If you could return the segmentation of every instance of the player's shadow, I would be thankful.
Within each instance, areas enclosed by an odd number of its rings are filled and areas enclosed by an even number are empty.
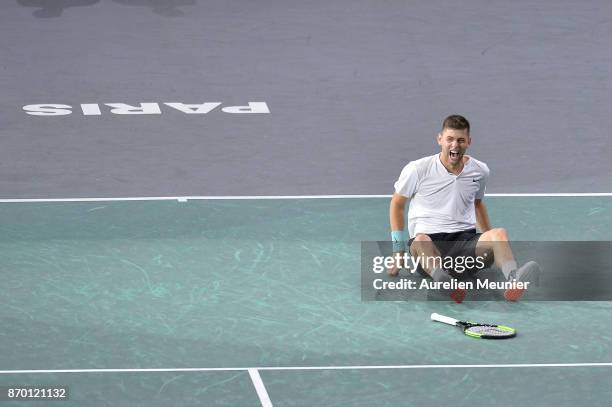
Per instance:
[[[194,6],[197,0],[112,0],[116,3],[131,6],[142,6],[149,7],[156,14],[166,17],[176,17],[183,16],[184,12],[179,7],[190,6]]]
[[[101,0],[17,0],[17,4],[18,4],[24,7],[34,7],[39,8],[32,13],[36,18],[52,18],[61,16],[65,8],[81,6],[90,6],[99,2]]]

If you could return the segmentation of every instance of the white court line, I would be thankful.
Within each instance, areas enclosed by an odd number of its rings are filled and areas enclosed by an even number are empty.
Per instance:
[[[248,371],[261,403],[262,407],[273,407],[270,399],[264,384],[257,369],[249,368]]]
[[[263,370],[267,371],[312,370],[369,370],[378,369],[382,370],[389,369],[451,369],[490,368],[544,368],[567,367],[612,367],[612,362],[586,362],[584,363],[550,363],[528,364],[457,364],[425,365],[366,365],[344,366],[302,366],[292,367],[288,366],[270,367],[240,367],[218,368],[148,368],[104,369],[56,369],[34,370],[0,370],[0,374],[31,374],[54,373],[133,373],[164,372],[210,372]]]
[[[95,198],[91,197],[77,198],[35,198],[13,199],[0,199],[0,203],[24,203],[47,202],[93,202],[116,201],[174,201],[185,202],[189,200],[288,200],[311,199],[361,199],[384,198],[390,198],[392,195],[292,195],[282,196],[180,196],[158,197],[101,197]],[[486,197],[612,197],[612,192],[600,192],[596,193],[494,193],[486,194]]]

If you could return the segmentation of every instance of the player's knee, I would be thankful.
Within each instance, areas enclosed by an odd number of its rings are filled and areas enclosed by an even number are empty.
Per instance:
[[[496,228],[489,231],[491,239],[491,240],[496,241],[508,241],[509,239],[508,234],[505,228]]]
[[[419,242],[430,242],[432,241],[430,237],[431,236],[429,236],[425,234],[417,234],[414,239],[414,241]]]
[[[497,232],[499,240],[509,241],[507,240],[509,240],[508,234],[505,228],[497,228]]]
[[[424,254],[432,254],[438,253],[434,243],[428,235],[424,234],[417,234],[414,239],[410,247],[410,251],[413,256],[416,256]]]

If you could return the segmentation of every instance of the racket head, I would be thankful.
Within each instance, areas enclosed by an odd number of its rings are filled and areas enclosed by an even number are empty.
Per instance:
[[[460,322],[459,325],[463,330],[464,334],[471,337],[481,339],[508,339],[516,336],[516,329],[507,326],[491,324],[484,324],[469,322]]]

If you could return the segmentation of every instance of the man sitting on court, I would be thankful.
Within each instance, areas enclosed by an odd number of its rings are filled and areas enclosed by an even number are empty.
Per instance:
[[[471,143],[470,125],[467,119],[459,115],[451,115],[444,120],[441,131],[437,136],[437,141],[441,149],[441,153],[412,161],[405,166],[395,184],[395,190],[390,205],[390,220],[394,252],[404,255],[407,243],[413,258],[421,257],[420,267],[436,282],[450,281],[458,275],[452,270],[445,270],[439,263],[424,261],[429,257],[439,258],[465,256],[488,258],[492,256],[496,266],[500,268],[507,281],[528,281],[538,272],[539,266],[534,262],[529,262],[519,268],[510,247],[506,230],[502,228],[492,228],[486,207],[483,201],[489,170],[486,164],[465,154]],[[517,301],[525,291],[514,286],[504,291],[504,297],[510,301]],[[462,302],[466,294],[463,289],[451,290],[451,297],[457,302]],[[404,222],[405,207],[409,199],[408,226],[410,240],[407,239]],[[402,264],[397,264],[388,271],[393,277],[398,274]],[[481,233],[476,230],[477,224]]]

